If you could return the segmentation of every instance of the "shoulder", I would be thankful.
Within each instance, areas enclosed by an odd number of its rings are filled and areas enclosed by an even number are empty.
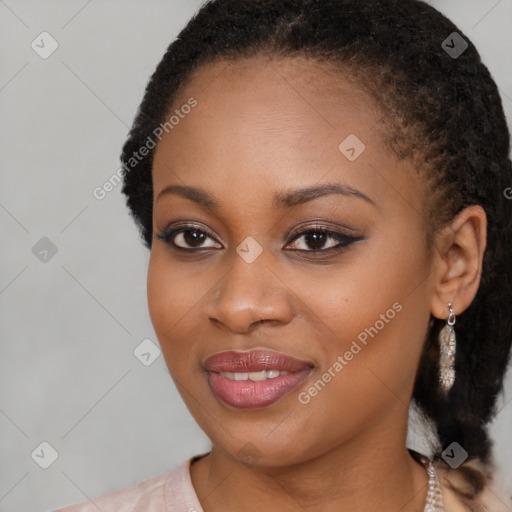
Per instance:
[[[464,490],[467,486],[467,482],[458,470],[453,470],[437,469],[442,489],[444,507],[446,512],[508,512],[512,511],[512,499],[499,487],[495,481],[489,480],[482,491],[469,503],[464,503],[461,497],[450,488],[452,486]]]
[[[96,512],[100,511],[105,512],[147,512],[147,510],[167,510],[167,499],[172,495],[188,496],[193,489],[190,481],[189,472],[190,458],[171,472],[155,476],[128,487],[123,488],[85,501],[54,510],[53,512]]]

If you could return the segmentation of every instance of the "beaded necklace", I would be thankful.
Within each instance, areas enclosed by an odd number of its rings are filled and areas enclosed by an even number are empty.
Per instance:
[[[432,463],[428,460],[427,467],[427,472],[429,477],[428,486],[427,497],[424,512],[444,512],[444,507],[441,489],[441,487],[437,473]]]

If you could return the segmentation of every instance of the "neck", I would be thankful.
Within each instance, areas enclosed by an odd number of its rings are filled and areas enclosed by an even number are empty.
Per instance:
[[[214,446],[210,454],[191,465],[191,479],[205,512],[244,510],[248,512],[266,510],[324,512],[338,511],[353,512],[364,510],[396,510],[402,512],[423,512],[426,498],[428,478],[426,469],[412,458],[405,446],[406,427],[397,430],[395,421],[392,430],[380,424],[363,432],[335,448],[315,457],[307,458],[300,463],[282,467],[248,467],[228,457]]]

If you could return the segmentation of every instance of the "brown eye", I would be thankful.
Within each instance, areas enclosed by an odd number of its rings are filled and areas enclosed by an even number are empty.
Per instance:
[[[337,232],[319,228],[316,228],[303,231],[297,234],[292,240],[295,246],[291,248],[294,250],[310,252],[326,252],[330,250],[335,250],[344,248],[354,242],[362,239],[362,237],[356,237]]]
[[[214,240],[210,234],[204,230],[192,226],[190,227],[183,226],[175,229],[166,230],[158,234],[157,238],[162,240],[166,243],[178,249],[190,250],[194,250],[216,248],[223,248],[220,244]]]

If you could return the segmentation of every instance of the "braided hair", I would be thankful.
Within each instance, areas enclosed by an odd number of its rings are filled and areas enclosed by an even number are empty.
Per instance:
[[[497,87],[474,45],[453,23],[430,5],[417,0],[208,0],[199,10],[168,48],[150,79],[121,155],[124,172],[123,192],[146,247],[151,249],[153,196],[152,177],[153,149],[134,165],[133,153],[143,147],[172,111],[174,101],[196,69],[220,59],[233,61],[261,55],[283,58],[308,57],[333,66],[352,78],[376,100],[382,111],[386,126],[382,136],[388,148],[400,159],[410,159],[419,173],[426,177],[428,204],[424,217],[430,248],[434,234],[468,205],[481,205],[487,216],[487,247],[484,255],[480,287],[471,305],[457,319],[456,381],[446,397],[440,392],[438,384],[439,354],[438,335],[444,321],[431,317],[413,391],[413,398],[424,413],[436,426],[440,447],[434,458],[449,469],[440,454],[455,440],[468,452],[468,460],[459,468],[470,485],[470,491],[455,490],[470,500],[483,489],[492,467],[492,451],[487,426],[496,414],[496,399],[502,387],[512,340],[512,200],[507,199],[506,191],[512,191],[512,166],[509,157],[510,136]],[[465,48],[459,55],[449,54],[457,40]]]

